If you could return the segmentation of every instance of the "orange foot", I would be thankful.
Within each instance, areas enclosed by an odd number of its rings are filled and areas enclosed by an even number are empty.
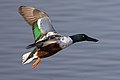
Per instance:
[[[33,69],[37,66],[40,61],[40,60],[39,56],[38,59],[33,63],[32,68]]]

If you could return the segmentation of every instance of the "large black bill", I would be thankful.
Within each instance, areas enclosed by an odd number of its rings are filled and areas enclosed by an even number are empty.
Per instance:
[[[99,40],[89,37],[87,37],[87,41],[98,42]]]

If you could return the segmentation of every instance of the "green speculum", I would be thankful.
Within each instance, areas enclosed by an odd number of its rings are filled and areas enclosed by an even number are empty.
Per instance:
[[[41,34],[40,29],[39,30],[38,25],[36,21],[34,24],[33,32],[35,40],[37,40]]]

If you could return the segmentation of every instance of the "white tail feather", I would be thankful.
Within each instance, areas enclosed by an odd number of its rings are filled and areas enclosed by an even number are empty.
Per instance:
[[[26,53],[22,57],[22,62],[24,64],[30,63],[32,60],[34,60],[35,58],[37,58],[36,54],[37,52],[35,53],[34,56],[28,59],[29,56],[31,54],[31,52]],[[28,60],[27,59],[28,59]]]

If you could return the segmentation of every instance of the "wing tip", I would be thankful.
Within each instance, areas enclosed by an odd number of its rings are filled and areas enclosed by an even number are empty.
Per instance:
[[[47,13],[44,12],[37,9],[33,7],[27,6],[22,5],[22,7],[21,5],[18,9],[18,12],[30,26],[33,26],[34,25],[34,21],[35,22],[40,18],[42,18],[48,16]]]
[[[27,7],[23,5],[18,8],[20,8]]]
[[[20,6],[18,9],[18,11],[20,11],[25,7],[27,6]]]
[[[31,44],[27,46],[26,45],[26,49],[31,49],[29,48],[35,47],[36,44],[34,43],[32,44]]]
[[[19,14],[23,16],[23,12],[22,12],[24,7],[27,7],[25,6],[20,6],[18,9]]]
[[[30,7],[22,5],[22,7],[21,5],[18,9],[19,12],[22,12],[23,10],[30,9],[35,9],[32,7]]]

